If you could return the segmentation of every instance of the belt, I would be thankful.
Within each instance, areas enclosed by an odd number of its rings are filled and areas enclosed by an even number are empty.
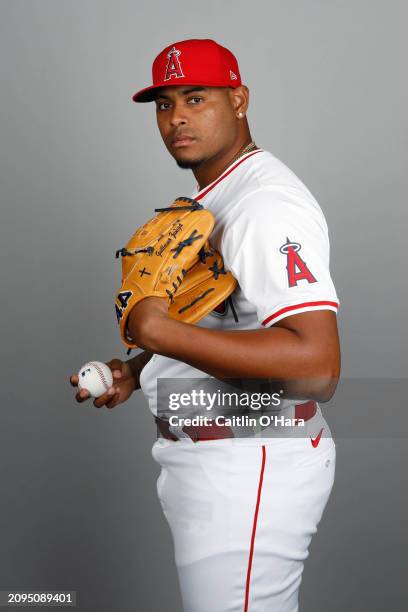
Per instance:
[[[235,437],[234,431],[231,427],[208,420],[208,424],[201,426],[191,426],[184,425],[181,430],[190,437],[195,442],[202,441],[215,440]],[[317,411],[317,405],[314,400],[304,403],[295,405],[295,413],[294,418],[295,422],[300,420],[307,421],[314,417]],[[175,441],[181,440],[174,433],[170,431],[170,426],[168,421],[155,417],[156,424],[161,437]]]

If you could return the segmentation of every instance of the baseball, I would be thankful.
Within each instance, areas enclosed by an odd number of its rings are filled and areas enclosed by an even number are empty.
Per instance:
[[[111,370],[105,363],[98,361],[91,361],[83,365],[78,372],[78,388],[88,390],[91,396],[97,398],[107,391],[107,389],[113,384],[113,378]]]

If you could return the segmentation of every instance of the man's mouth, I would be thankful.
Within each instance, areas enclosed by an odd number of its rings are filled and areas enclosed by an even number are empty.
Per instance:
[[[176,148],[184,147],[189,145],[193,143],[195,140],[194,138],[186,135],[178,135],[173,138],[171,142],[172,146]]]

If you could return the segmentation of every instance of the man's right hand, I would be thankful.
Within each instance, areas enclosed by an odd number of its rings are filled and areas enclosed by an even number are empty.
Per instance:
[[[104,394],[94,399],[93,403],[95,407],[99,408],[105,405],[108,408],[112,408],[126,401],[138,386],[138,382],[133,371],[128,362],[125,362],[118,359],[113,359],[106,364],[111,368],[113,379],[113,384]],[[80,389],[75,396],[76,400],[80,403],[85,401],[91,397],[89,393],[86,389]],[[78,376],[75,374],[70,377],[71,386],[78,387]]]

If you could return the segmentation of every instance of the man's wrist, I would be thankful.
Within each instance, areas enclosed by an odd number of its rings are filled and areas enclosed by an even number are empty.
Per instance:
[[[129,368],[132,374],[135,381],[135,390],[140,388],[140,380],[139,382],[141,372],[144,367],[152,357],[153,353],[145,350],[125,362]]]

